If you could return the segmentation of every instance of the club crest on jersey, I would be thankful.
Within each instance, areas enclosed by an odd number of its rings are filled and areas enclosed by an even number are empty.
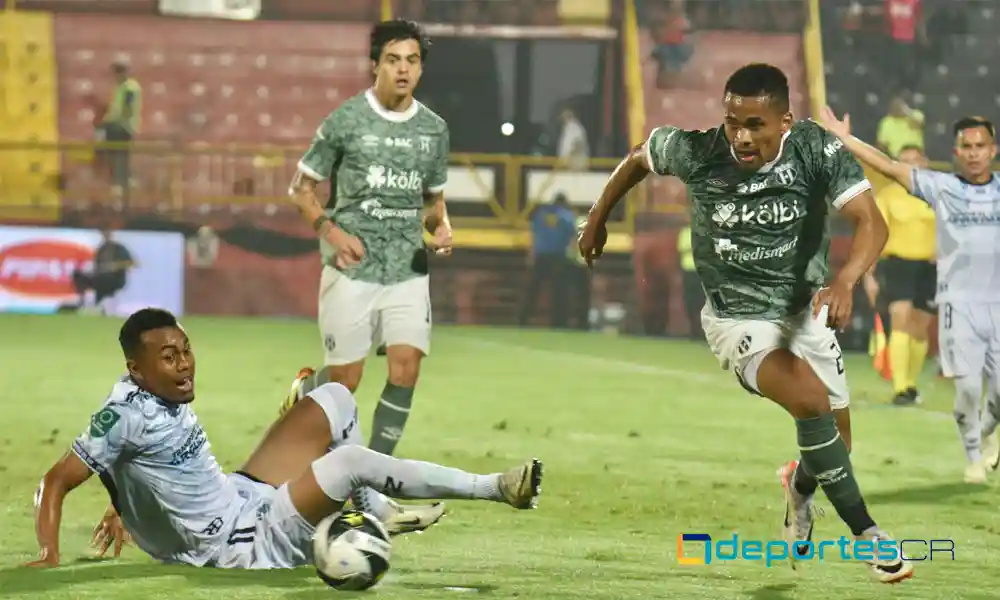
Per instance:
[[[431,152],[431,144],[432,138],[429,136],[419,136],[419,146],[421,151],[426,152]]]
[[[775,177],[781,185],[788,186],[792,185],[795,182],[797,174],[793,164],[787,163],[774,168],[774,173]]]

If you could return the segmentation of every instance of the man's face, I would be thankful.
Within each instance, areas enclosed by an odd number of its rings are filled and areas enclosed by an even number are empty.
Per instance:
[[[384,90],[391,90],[396,96],[411,96],[422,75],[422,65],[420,47],[417,41],[412,39],[392,41],[384,45],[379,61],[373,65],[378,85]]]
[[[188,403],[194,400],[195,394],[194,388],[195,360],[188,337],[180,327],[166,327],[145,332],[142,336],[142,346],[137,357],[126,362],[131,376],[146,390],[167,401],[178,404]]]
[[[725,134],[730,144],[737,161],[742,168],[756,170],[776,158],[781,146],[782,137],[791,127],[793,120],[791,113],[776,106],[770,97],[763,96],[759,97],[739,96],[727,93],[724,99],[725,116],[724,123]]]
[[[891,102],[889,110],[889,114],[894,117],[901,117],[905,115],[904,109],[906,105],[902,98],[896,97]]]
[[[960,172],[965,178],[970,180],[979,178],[990,171],[991,165],[997,153],[996,141],[990,134],[986,127],[976,127],[960,131],[956,137],[954,153],[956,162]]]

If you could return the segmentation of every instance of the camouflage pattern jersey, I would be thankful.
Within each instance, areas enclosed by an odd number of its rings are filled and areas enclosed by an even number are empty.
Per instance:
[[[298,165],[301,172],[319,182],[331,178],[331,196],[326,212],[344,231],[359,238],[365,246],[365,257],[359,265],[344,270],[344,274],[353,279],[388,285],[401,282],[427,273],[426,252],[423,241],[422,212],[425,194],[443,190],[447,177],[447,161],[449,149],[449,132],[444,120],[415,100],[406,112],[391,112],[381,106],[372,91],[367,91],[351,98],[327,117],[319,127],[309,148]],[[323,239],[320,244],[324,263],[333,266],[333,250]]]
[[[827,220],[830,206],[836,209],[871,187],[859,163],[843,146],[841,141],[811,121],[799,121],[783,136],[778,157],[755,172],[739,167],[722,127],[704,131],[689,131],[667,126],[653,130],[646,144],[647,160],[655,174],[676,176],[687,185],[691,214],[692,248],[696,268],[714,312],[721,317],[777,320],[801,312],[827,280],[830,239]]]

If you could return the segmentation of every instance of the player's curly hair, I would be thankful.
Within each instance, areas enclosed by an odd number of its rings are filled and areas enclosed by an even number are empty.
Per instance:
[[[383,49],[387,43],[412,39],[418,43],[420,49],[421,61],[425,61],[431,45],[430,39],[420,26],[416,22],[402,19],[379,22],[373,26],[370,35],[370,59],[377,63],[380,59]]]
[[[148,331],[170,327],[178,327],[177,319],[171,312],[156,308],[145,308],[132,313],[121,327],[119,335],[119,341],[123,352],[126,358],[135,358],[142,346],[142,334]]]
[[[754,63],[743,66],[733,73],[726,82],[724,93],[731,93],[738,96],[750,97],[765,96],[770,97],[779,110],[787,111],[790,105],[789,94],[789,84],[786,76],[781,69],[772,65],[763,63]]]

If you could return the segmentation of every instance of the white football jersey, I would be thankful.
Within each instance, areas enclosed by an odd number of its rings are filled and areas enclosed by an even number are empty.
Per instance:
[[[956,174],[922,169],[913,169],[912,182],[913,195],[929,203],[936,213],[937,261],[937,302],[1000,302],[1000,173],[994,173],[990,181],[980,185],[969,183]]]
[[[72,449],[100,478],[138,547],[156,560],[202,566],[216,557],[232,528],[243,501],[212,453],[205,433],[190,406],[171,404],[141,389],[127,376],[117,382],[101,409],[94,414],[88,429],[75,440]]]

